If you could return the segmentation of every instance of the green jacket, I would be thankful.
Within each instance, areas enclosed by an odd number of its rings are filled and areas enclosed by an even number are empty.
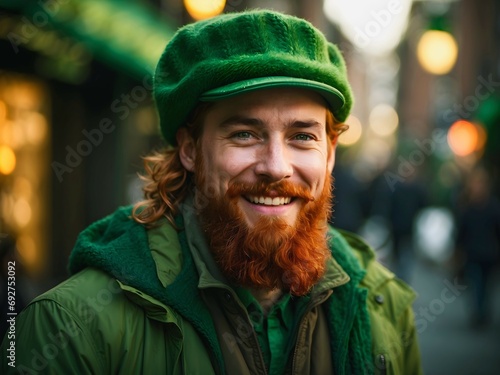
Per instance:
[[[182,228],[179,232],[165,222],[150,231],[130,219],[130,208],[123,208],[108,217],[93,224],[80,235],[70,260],[71,278],[35,299],[16,319],[15,342],[6,335],[2,344],[2,373],[49,374],[265,374],[255,337],[248,331],[249,319],[231,288],[213,284],[205,276],[204,266]],[[287,374],[421,374],[420,359],[411,306],[415,293],[375,261],[373,251],[358,237],[330,229],[329,238],[332,256],[326,279],[319,284],[329,286],[311,294],[311,304],[297,328],[296,340],[300,343],[290,359]],[[4,355],[15,346],[15,362]]]

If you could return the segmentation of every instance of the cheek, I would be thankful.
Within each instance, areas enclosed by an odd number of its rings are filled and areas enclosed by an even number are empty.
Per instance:
[[[222,174],[222,178],[229,180],[239,176],[250,170],[256,159],[255,152],[249,148],[229,148],[218,153],[214,158],[217,170]]]
[[[329,173],[326,157],[321,152],[316,152],[296,158],[294,163],[295,165],[295,172],[303,182],[311,189],[313,194],[317,197],[320,195],[323,190],[327,174]]]
[[[304,174],[308,176],[308,179],[315,180],[313,179],[318,179],[319,176],[323,176],[327,167],[327,161],[325,155],[318,152],[312,153],[305,153],[294,157],[294,166]]]
[[[233,148],[225,149],[221,148],[220,151],[208,154],[209,153],[204,153],[205,165],[205,171],[208,181],[211,181],[211,185],[216,185],[220,195],[226,193],[229,183],[229,182],[237,178],[245,179],[244,174],[251,169],[252,164],[255,159],[252,152],[248,150]]]

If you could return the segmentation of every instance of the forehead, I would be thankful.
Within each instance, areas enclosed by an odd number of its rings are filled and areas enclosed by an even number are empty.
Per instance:
[[[273,88],[257,90],[218,101],[212,103],[206,117],[206,122],[219,121],[226,117],[235,115],[250,116],[256,117],[264,121],[278,118],[283,119],[292,119],[303,120],[306,118],[320,122],[324,124],[326,116],[326,101],[317,93],[310,90],[299,88]]]

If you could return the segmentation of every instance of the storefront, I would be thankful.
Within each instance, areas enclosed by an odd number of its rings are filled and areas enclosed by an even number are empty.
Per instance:
[[[151,79],[155,63],[174,30],[173,22],[159,17],[157,12],[142,5],[127,4],[124,8],[121,1],[94,1],[54,0],[43,2],[4,2],[0,22],[0,230],[2,238],[13,237],[16,245],[16,256],[26,275],[39,289],[34,294],[66,276],[67,257],[79,232],[91,222],[113,211],[117,206],[131,203],[138,198],[137,172],[142,166],[140,157],[152,146],[160,143],[155,112],[151,100]]]

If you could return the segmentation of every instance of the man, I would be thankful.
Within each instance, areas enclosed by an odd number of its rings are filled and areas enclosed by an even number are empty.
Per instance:
[[[373,252],[358,237],[336,231],[327,225],[331,196],[330,175],[334,166],[336,141],[353,102],[341,53],[305,20],[268,11],[251,11],[194,23],[179,30],[160,59],[155,76],[155,95],[163,136],[172,147],[146,158],[145,199],[133,209],[125,208],[83,230],[70,257],[71,278],[34,301],[17,320],[16,365],[27,373],[144,374],[415,374],[421,373],[411,306],[415,294],[374,261]]]

